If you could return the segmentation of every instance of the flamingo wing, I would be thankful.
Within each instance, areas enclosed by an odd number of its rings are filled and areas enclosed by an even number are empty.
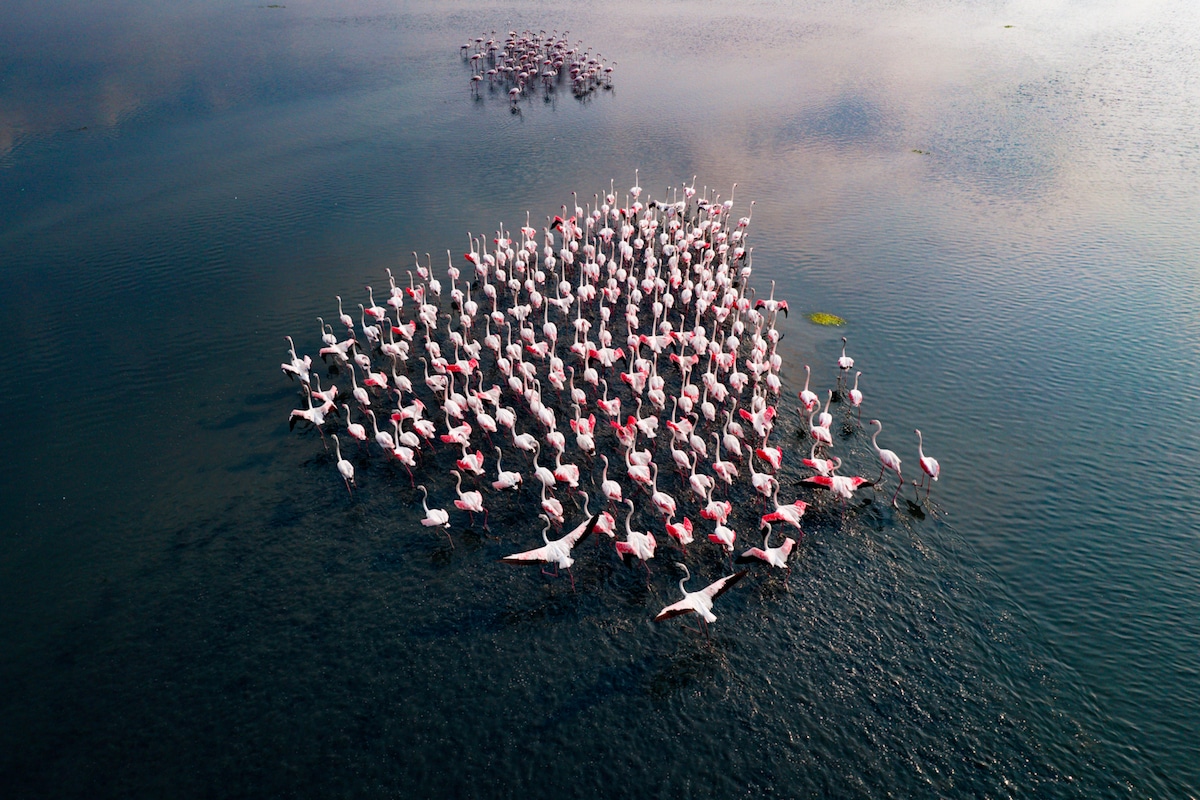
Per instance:
[[[549,563],[550,557],[547,546],[541,547],[507,556],[500,559],[503,563],[521,565],[519,564],[538,563]]]
[[[585,539],[594,531],[602,515],[598,513],[588,521],[579,525],[562,539],[572,548]]]
[[[686,598],[663,608],[653,620],[658,622],[686,614],[695,612],[695,609],[689,598]]]
[[[760,548],[755,547],[746,551],[736,559],[736,563],[748,563],[752,562],[756,559],[764,561],[769,561],[767,553]]]
[[[731,575],[719,579],[703,589],[704,590],[700,590],[714,600],[734,585],[748,574],[748,570],[743,570]]]

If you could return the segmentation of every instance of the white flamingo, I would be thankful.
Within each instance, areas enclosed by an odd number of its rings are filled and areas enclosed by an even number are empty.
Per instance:
[[[655,616],[654,621],[658,622],[694,612],[699,615],[704,625],[715,622],[717,618],[712,609],[715,600],[739,581],[747,574],[745,570],[720,578],[697,592],[688,592],[683,586],[690,578],[690,572],[684,564],[675,562],[685,573],[679,584],[680,591],[684,595],[683,599],[665,607]]]

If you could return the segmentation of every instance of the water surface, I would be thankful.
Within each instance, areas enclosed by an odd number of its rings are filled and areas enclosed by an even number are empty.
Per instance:
[[[559,795],[563,792],[693,796],[1192,796],[1200,790],[1193,744],[1200,736],[1197,454],[1197,110],[1196,11],[1186,3],[750,3],[735,10],[699,4],[410,3],[9,5],[0,26],[1,317],[15,347],[0,387],[10,401],[0,537],[2,777],[15,796],[266,794]],[[755,282],[774,280],[795,311],[831,311],[849,320],[844,330],[814,327],[794,313],[784,327],[787,388],[794,398],[811,363],[816,387],[830,387],[845,334],[885,442],[915,467],[915,427],[944,467],[929,514],[879,497],[847,516],[815,511],[789,585],[755,578],[724,597],[712,643],[648,619],[676,594],[666,557],[652,581],[600,557],[576,570],[580,591],[494,562],[529,537],[518,500],[497,512],[497,543],[455,525],[456,549],[418,526],[407,475],[371,460],[351,502],[317,436],[286,429],[299,396],[278,371],[290,333],[304,352],[318,348],[316,316],[335,317],[337,293],[355,305],[418,252],[442,259],[477,237],[634,181],[656,197],[696,179],[753,211]],[[474,34],[513,29],[563,29],[617,61],[613,90],[588,100],[531,98],[513,115],[502,97],[472,98],[457,47]],[[865,433],[851,424],[843,446],[867,468],[871,457]]]

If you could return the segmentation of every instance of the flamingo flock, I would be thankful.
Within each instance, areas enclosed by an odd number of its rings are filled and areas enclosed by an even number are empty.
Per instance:
[[[460,47],[460,54],[472,71],[471,83],[472,91],[477,97],[481,86],[486,80],[489,90],[500,88],[506,91],[514,109],[521,98],[535,93],[539,85],[548,96],[568,78],[573,96],[582,100],[598,90],[611,90],[613,73],[616,62],[606,63],[599,52],[594,54],[580,42],[571,43],[567,38],[569,31],[549,33],[526,31],[519,33],[510,30],[503,40],[497,38],[495,31],[467,42]]]
[[[414,258],[405,280],[387,269],[387,287],[378,299],[369,285],[357,321],[338,304],[337,326],[320,319],[320,356],[330,376],[348,375],[346,394],[335,382],[323,389],[312,357],[298,355],[291,336],[282,372],[301,386],[303,406],[288,418],[322,433],[335,426],[358,443],[357,471],[334,436],[335,465],[351,497],[363,489],[370,461],[400,462],[425,511],[421,524],[451,533],[453,511],[430,506],[432,483],[453,474],[454,508],[488,528],[489,506],[515,503],[523,519],[543,518],[542,544],[502,560],[569,568],[581,556],[576,546],[595,530],[612,538],[616,557],[644,565],[648,583],[658,547],[668,547],[678,558],[731,567],[741,530],[764,531],[763,545],[744,550],[737,561],[790,571],[789,559],[802,540],[801,520],[821,488],[845,503],[863,486],[877,486],[889,470],[897,475],[894,505],[904,483],[899,456],[877,444],[883,423],[870,421],[881,474],[874,480],[840,474],[830,404],[842,399],[853,360],[846,355],[847,339],[837,360],[839,392],[827,391],[824,404],[810,388],[810,366],[797,410],[805,427],[773,436],[784,401],[778,313],[788,314],[786,301],[756,296],[748,237],[752,213],[737,217],[733,199],[697,190],[693,181],[658,200],[646,197],[638,182],[620,197],[612,186],[580,205],[578,197],[539,227],[499,228],[486,238],[468,235],[466,252],[437,271],[430,256]],[[728,574],[701,590],[667,607],[657,620],[692,611],[711,623],[713,599],[745,574]],[[921,466],[928,480],[925,499],[940,470],[918,439]],[[782,479],[788,463],[813,473],[800,482]],[[797,530],[771,548],[772,523]],[[844,416],[860,410],[859,371]],[[592,515],[584,485],[597,488],[603,508]],[[619,538],[611,510],[625,511],[624,536]],[[551,539],[549,529],[573,523],[571,534]],[[780,496],[798,484],[807,496]]]

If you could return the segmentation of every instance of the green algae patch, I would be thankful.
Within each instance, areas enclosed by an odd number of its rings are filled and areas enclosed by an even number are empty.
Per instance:
[[[838,327],[843,326],[847,323],[845,319],[832,314],[821,312],[808,313],[808,319],[815,324],[825,326],[833,326]]]

